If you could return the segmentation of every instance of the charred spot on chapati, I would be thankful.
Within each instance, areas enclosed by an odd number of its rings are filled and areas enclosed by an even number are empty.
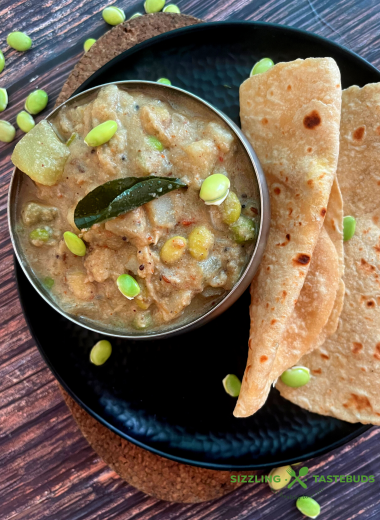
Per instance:
[[[353,132],[353,138],[357,140],[362,140],[363,136],[364,137],[365,132],[365,128],[366,127],[362,126],[358,128]]]
[[[311,130],[318,126],[321,122],[321,118],[319,114],[316,110],[313,110],[312,112],[304,117],[303,123],[306,129],[311,129]]]
[[[306,265],[310,263],[311,258],[310,255],[299,253],[296,258],[293,259],[294,262],[302,265]]]

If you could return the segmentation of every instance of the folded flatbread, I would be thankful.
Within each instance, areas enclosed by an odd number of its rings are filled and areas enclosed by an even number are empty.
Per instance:
[[[313,254],[310,267],[293,313],[290,318],[280,343],[270,376],[270,381],[275,381],[287,369],[297,364],[302,356],[320,346],[329,334],[330,330],[335,331],[337,324],[337,315],[341,307],[339,261],[335,247],[326,231],[323,227]]]
[[[327,337],[333,334],[337,330],[339,317],[342,311],[345,291],[345,286],[343,281],[344,267],[343,229],[343,200],[337,179],[337,177],[333,184],[331,192],[327,211],[324,226],[336,249],[339,263],[338,267],[340,279],[334,306],[327,323],[322,330],[317,342],[313,347],[308,350],[310,352],[323,343]],[[305,350],[304,354],[308,353]]]
[[[271,386],[276,356],[305,281],[325,217],[338,159],[341,98],[340,71],[332,58],[317,58],[277,64],[265,73],[250,78],[243,83],[240,89],[240,100],[242,129],[255,149],[265,173],[271,198],[271,228],[266,250],[260,268],[251,285],[251,304],[250,311],[251,325],[247,366],[243,378],[241,392],[233,415],[243,417],[254,414],[265,402]]]
[[[343,244],[343,202],[337,180],[335,179],[332,188],[325,220],[313,254],[309,270],[293,313],[290,319],[280,343],[270,378],[275,381],[286,369],[297,364],[302,356],[323,344],[327,337],[335,332],[343,305],[344,291],[344,284],[342,280],[344,269]]]
[[[379,391],[380,369],[380,144],[380,84],[370,84],[361,89],[355,86],[344,91],[342,97],[342,114],[339,163],[337,173],[343,197],[345,214],[354,216],[357,221],[355,236],[345,243],[345,268],[344,281],[346,288],[344,304],[337,331],[318,349],[303,357],[299,363],[310,368],[312,376],[310,382],[304,387],[292,389],[279,382],[277,386],[283,396],[306,409],[320,414],[333,416],[351,422],[370,423],[380,425],[380,395]]]

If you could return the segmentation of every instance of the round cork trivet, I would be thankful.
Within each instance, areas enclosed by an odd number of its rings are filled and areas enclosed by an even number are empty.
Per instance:
[[[140,43],[153,37],[169,31],[200,23],[203,21],[188,15],[168,13],[156,13],[142,16],[123,23],[110,30],[97,40],[95,44],[82,57],[76,65],[65,83],[56,101],[56,106],[66,101],[79,86],[95,72],[111,60],[123,52]]]
[[[242,484],[231,482],[231,475],[236,475],[236,472],[210,470],[178,463],[149,452],[127,441],[111,431],[97,421],[86,412],[61,388],[65,400],[82,433],[96,453],[124,480],[138,489],[158,499],[175,502],[188,503],[195,503],[212,500],[222,496],[232,491]],[[256,473],[250,470],[250,474]],[[243,471],[238,474],[245,474]]]
[[[127,441],[111,431],[97,421],[84,410],[61,388],[65,401],[84,436],[95,451],[120,477],[138,489],[161,500],[186,503],[194,503],[212,500],[224,495],[242,485],[231,481],[231,476],[237,472],[210,470],[178,463],[151,453]],[[182,14],[158,13],[143,16],[117,26],[102,36],[80,60],[71,73],[57,99],[56,106],[67,100],[80,85],[97,70],[122,52],[143,41],[162,33],[202,22],[201,20]]]

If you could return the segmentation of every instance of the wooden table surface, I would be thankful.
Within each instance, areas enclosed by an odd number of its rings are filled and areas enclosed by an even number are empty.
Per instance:
[[[295,520],[303,518],[291,500],[272,495],[266,484],[246,484],[233,493],[213,502],[196,505],[183,505],[157,501],[126,484],[98,458],[82,436],[64,403],[56,382],[37,350],[24,321],[16,290],[11,245],[7,226],[6,211],[8,184],[11,172],[10,155],[14,145],[0,143],[0,289],[0,520],[15,520],[96,520],[147,519],[164,520],[185,519],[210,520],[277,519]],[[83,41],[89,37],[98,37],[110,28],[102,21],[101,12],[109,0],[0,0],[0,47],[6,56],[6,68],[0,77],[0,86],[7,88],[12,102],[3,117],[12,122],[21,109],[27,92],[37,86],[48,90],[51,108],[70,71],[81,55]],[[320,34],[342,44],[364,57],[376,66],[380,66],[380,3],[376,0],[178,0],[182,12],[211,21],[234,19],[273,22],[301,28]],[[308,465],[313,474],[334,475],[375,475],[375,482],[358,484],[328,483],[319,495],[323,520],[380,519],[380,429],[372,428],[361,438],[323,457],[310,461]],[[33,38],[33,50],[22,54],[7,48],[6,35],[13,30],[25,31]],[[124,8],[128,17],[137,11],[143,12],[142,0],[118,0],[117,5]]]

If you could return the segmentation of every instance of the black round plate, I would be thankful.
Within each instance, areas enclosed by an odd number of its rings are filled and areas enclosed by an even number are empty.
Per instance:
[[[21,301],[29,326],[42,354],[58,379],[76,400],[90,413],[104,424],[125,438],[156,453],[183,462],[216,469],[251,469],[300,461],[329,451],[364,432],[369,426],[357,425],[310,413],[281,398],[276,389],[272,390],[266,405],[249,419],[237,419],[232,416],[235,400],[224,392],[222,380],[227,373],[234,373],[241,377],[245,368],[249,327],[249,294],[245,293],[227,312],[202,328],[174,338],[145,342],[137,342],[111,338],[114,353],[104,366],[96,367],[89,362],[89,351],[100,335],[82,328],[65,319],[46,304],[27,281],[20,268],[16,266]],[[155,80],[160,77],[169,77],[173,83],[205,99],[229,115],[235,122],[239,121],[239,86],[258,59],[267,56],[278,62],[301,58],[331,56],[336,60],[341,70],[343,87],[380,81],[380,73],[366,61],[349,51],[325,39],[305,32],[271,24],[240,22],[226,22],[200,25],[174,31],[138,45],[111,61],[81,86],[77,93],[88,88],[113,81],[134,79]]]

